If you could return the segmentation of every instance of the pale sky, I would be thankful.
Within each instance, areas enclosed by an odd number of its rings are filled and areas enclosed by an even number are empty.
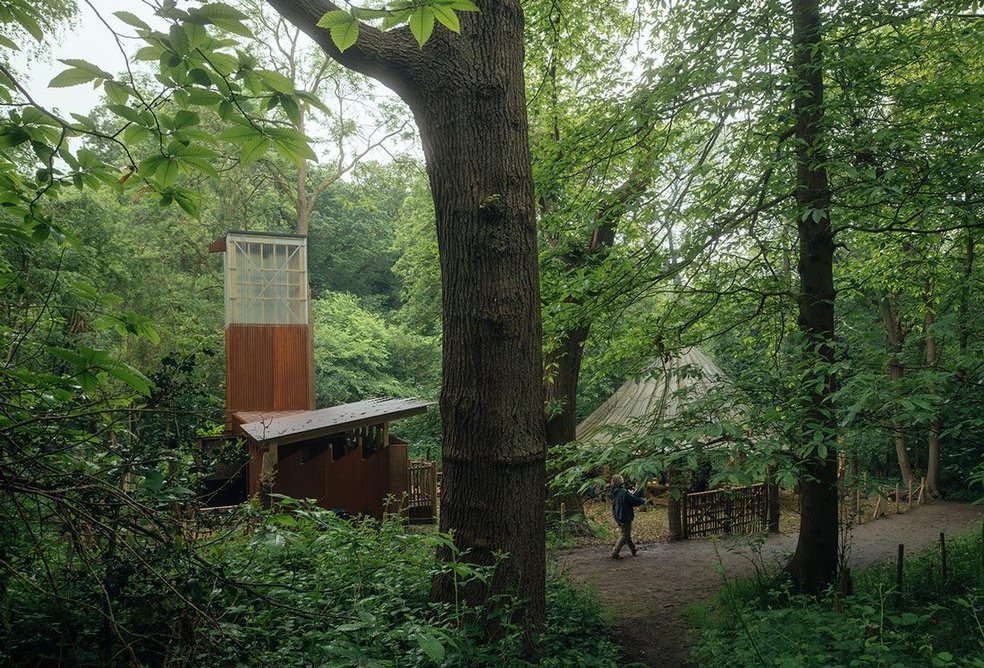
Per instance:
[[[91,84],[63,88],[48,89],[47,84],[55,75],[68,67],[57,59],[78,58],[86,60],[110,72],[116,73],[125,69],[125,61],[113,36],[97,17],[95,12],[84,2],[79,2],[78,23],[68,31],[50,38],[51,55],[25,68],[23,58],[14,60],[16,67],[27,74],[26,85],[37,102],[47,107],[56,107],[62,113],[88,113],[99,102],[102,90],[93,90]],[[91,0],[92,5],[98,9],[100,14],[116,28],[123,32],[130,31],[129,27],[117,20],[113,15],[115,11],[126,10],[138,15],[149,23],[153,23],[153,17],[148,7],[138,0]],[[131,44],[123,43],[131,52],[143,45],[133,40]]]

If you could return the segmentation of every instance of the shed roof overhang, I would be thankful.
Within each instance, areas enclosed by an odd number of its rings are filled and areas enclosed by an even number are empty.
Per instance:
[[[388,422],[423,413],[433,402],[416,399],[372,399],[315,410],[298,411],[235,412],[234,417],[245,434],[257,443],[275,442],[281,445],[325,436],[366,426]]]
[[[227,238],[229,235],[238,236],[247,235],[255,237],[266,237],[276,239],[306,239],[306,235],[300,235],[292,233],[265,231],[231,230],[212,241],[207,249],[209,253],[219,253],[226,252],[227,248]]]

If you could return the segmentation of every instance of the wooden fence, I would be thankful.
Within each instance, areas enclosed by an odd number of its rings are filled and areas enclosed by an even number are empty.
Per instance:
[[[765,483],[745,487],[731,488],[686,494],[681,498],[682,539],[721,534],[743,534],[754,533],[766,530],[769,525],[768,487]]]
[[[410,521],[416,521],[431,522],[436,520],[437,515],[438,483],[437,462],[423,461],[411,461],[408,470],[408,491],[405,505]]]

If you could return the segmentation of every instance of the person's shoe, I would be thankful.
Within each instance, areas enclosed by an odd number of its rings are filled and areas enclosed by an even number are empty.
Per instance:
[[[619,554],[615,553],[611,553],[611,558],[617,560],[621,558]]]

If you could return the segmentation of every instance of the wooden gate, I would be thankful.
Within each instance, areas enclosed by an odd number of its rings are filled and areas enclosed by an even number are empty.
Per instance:
[[[681,499],[682,531],[684,539],[703,536],[726,534],[746,534],[764,531],[768,526],[768,487],[764,483],[745,487],[729,488],[696,493],[686,494]]]
[[[424,461],[411,461],[408,470],[408,492],[405,506],[410,521],[423,522],[432,522],[436,520],[437,514],[437,467],[436,462]]]

